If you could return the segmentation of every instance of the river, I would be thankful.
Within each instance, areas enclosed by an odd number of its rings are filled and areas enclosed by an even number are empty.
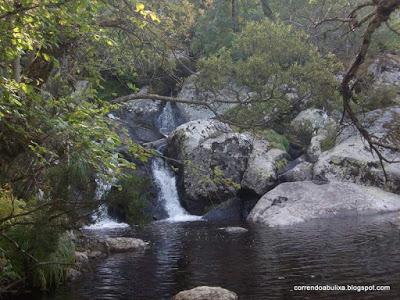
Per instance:
[[[240,299],[336,299],[344,295],[341,299],[400,299],[400,255],[399,222],[397,213],[387,216],[348,218],[337,218],[314,221],[286,228],[250,227],[248,233],[236,234],[228,234],[219,229],[220,225],[200,221],[190,222],[155,222],[141,229],[122,228],[98,230],[86,230],[90,234],[136,236],[148,241],[152,244],[146,252],[117,254],[97,262],[93,267],[92,272],[87,273],[78,281],[58,290],[56,294],[41,296],[40,299],[137,299],[144,300],[169,299],[179,291],[202,285],[221,286],[237,293]],[[391,285],[391,292],[353,292],[344,294],[335,292],[303,292],[293,291],[293,286],[302,284],[357,285]]]

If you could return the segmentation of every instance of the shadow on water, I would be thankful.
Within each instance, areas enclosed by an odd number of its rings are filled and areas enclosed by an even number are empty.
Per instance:
[[[125,235],[139,237],[151,242],[151,247],[143,253],[129,253],[113,255],[93,265],[93,271],[84,275],[79,281],[57,291],[55,295],[41,296],[42,299],[169,299],[179,291],[201,285],[221,286],[236,292],[240,299],[339,299],[400,299],[400,257],[399,220],[397,214],[382,217],[354,218],[340,218],[325,220],[318,220],[287,228],[270,228],[259,226],[250,227],[248,232],[243,234],[229,234],[217,229],[222,225],[203,222],[188,222],[182,223],[156,222],[141,230],[124,231]],[[302,284],[357,285],[391,285],[391,292],[350,292],[303,292],[293,291],[293,286]],[[118,234],[118,229],[113,232],[102,232],[111,235]]]

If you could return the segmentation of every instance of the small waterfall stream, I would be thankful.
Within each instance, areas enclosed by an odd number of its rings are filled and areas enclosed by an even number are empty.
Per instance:
[[[107,204],[102,204],[99,208],[99,213],[93,216],[94,220],[93,224],[83,227],[86,229],[93,229],[91,230],[104,229],[125,228],[129,226],[128,224],[124,223],[120,223],[113,220],[108,214]],[[97,187],[96,188],[96,192],[95,196],[97,201],[102,201],[105,196],[107,192],[111,189],[112,185],[113,184],[105,182],[97,177],[96,182]]]
[[[155,183],[159,189],[158,200],[164,207],[168,215],[168,221],[177,222],[200,220],[200,216],[191,215],[181,206],[176,185],[176,181],[175,176],[168,164],[164,159],[158,157],[153,159],[152,164],[152,171]],[[167,102],[164,107],[162,112],[158,118],[158,125],[161,134],[168,136],[177,126],[176,117],[172,106],[170,102]],[[157,150],[161,151],[161,148]]]
[[[168,165],[163,159],[159,158],[155,158],[152,163],[152,170],[155,181],[159,189],[158,199],[163,205],[168,215],[168,221],[176,222],[189,221],[200,220],[202,217],[198,216],[191,215],[180,205],[178,193],[176,186],[176,180],[174,175],[172,171]]]
[[[154,180],[159,190],[158,196],[158,200],[163,206],[168,216],[167,221],[176,222],[180,222],[200,220],[201,216],[190,215],[181,205],[180,203],[177,189],[175,176],[167,162],[163,158],[157,157],[152,160],[151,168]],[[178,124],[173,107],[170,102],[167,102],[157,120],[157,124],[160,132],[162,135],[167,136],[176,128]],[[119,223],[112,219],[108,214],[106,204],[102,204],[99,209],[99,213],[94,216],[95,221],[92,225],[84,227],[86,229],[103,229],[124,228],[130,226],[125,223]],[[111,189],[112,185],[111,183],[106,183],[99,179],[95,181],[97,182],[96,198],[99,202],[102,200],[107,192]]]

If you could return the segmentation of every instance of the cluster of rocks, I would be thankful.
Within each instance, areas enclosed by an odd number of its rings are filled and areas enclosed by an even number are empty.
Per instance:
[[[279,172],[284,168],[289,157],[285,151],[273,148],[267,140],[263,140],[250,133],[237,133],[228,125],[217,120],[212,119],[191,121],[180,126],[168,137],[167,155],[177,161],[176,166],[178,170],[177,175],[178,188],[181,192],[181,198],[184,206],[191,214],[204,214],[211,208],[228,201],[234,205],[238,205],[234,199],[239,189],[261,196],[276,184]]]
[[[264,223],[272,226],[290,224],[314,218],[340,214],[344,211],[363,214],[399,210],[400,196],[393,194],[400,194],[400,164],[385,164],[385,170],[389,181],[385,181],[384,172],[377,157],[369,149],[355,128],[349,127],[342,131],[338,137],[330,132],[336,132],[336,122],[322,110],[311,109],[301,112],[292,122],[292,126],[299,127],[304,123],[311,124],[312,135],[309,147],[304,155],[292,161],[286,152],[272,147],[271,143],[248,132],[242,133],[235,132],[230,126],[214,119],[192,121],[179,126],[168,138],[167,155],[177,160],[177,177],[183,205],[192,214],[204,214],[204,220],[222,220],[226,217],[243,218],[246,203],[238,197],[238,193],[245,191],[260,198],[256,206],[247,210],[250,214],[247,219],[250,222]],[[364,116],[363,121],[371,134],[383,141],[398,138],[400,130],[400,107],[395,106],[370,112]],[[381,149],[384,156],[391,160],[400,160],[399,154],[389,150]]]
[[[88,236],[80,234],[78,238],[75,234],[73,237],[77,245],[77,249],[74,256],[75,260],[74,265],[67,270],[67,278],[72,281],[77,279],[84,272],[90,269],[90,262],[99,258],[103,258],[115,253],[136,252],[144,251],[149,245],[149,243],[137,238],[123,237],[106,237]]]
[[[379,159],[369,148],[356,129],[352,126],[345,129],[337,136],[330,149],[315,151],[315,147],[321,149],[321,144],[325,138],[314,138],[324,134],[324,126],[316,131],[305,157],[300,158],[293,162],[291,168],[279,177],[286,182],[267,193],[260,199],[246,220],[251,223],[262,223],[271,226],[288,225],[312,219],[338,215],[347,215],[370,214],[396,211],[400,211],[400,164],[383,162],[388,181],[385,179],[385,175]],[[396,106],[369,112],[363,117],[362,121],[372,135],[383,143],[398,140],[400,132],[400,107]],[[400,161],[400,153],[382,148],[380,150],[384,157],[391,161]],[[307,157],[309,153],[313,155]]]

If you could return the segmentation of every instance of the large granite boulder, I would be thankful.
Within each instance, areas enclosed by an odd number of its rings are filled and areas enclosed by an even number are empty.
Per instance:
[[[278,171],[285,166],[287,155],[283,150],[271,149],[267,141],[260,140],[248,133],[236,133],[226,124],[212,119],[192,121],[179,126],[168,138],[167,155],[181,163],[175,163],[178,170],[178,188],[181,192],[181,198],[184,206],[191,214],[203,214],[213,207],[234,197],[239,189],[249,190],[261,196],[276,184]]]
[[[253,143],[253,149],[249,157],[247,167],[241,183],[241,187],[252,191],[259,195],[263,195],[272,187],[276,184],[279,172],[286,166],[289,156],[286,152],[280,149],[272,149],[267,141],[263,140],[255,140]]]
[[[318,160],[314,166],[314,176],[331,180],[352,182],[384,188],[386,190],[396,193],[400,193],[400,163],[384,163],[388,179],[388,182],[385,181],[385,176],[377,156],[372,153],[355,128],[351,127],[345,130],[337,139],[336,146],[320,155]],[[366,115],[363,121],[369,132],[384,143],[400,143],[400,106],[390,108],[377,110],[371,112]],[[389,160],[396,161],[400,161],[400,153],[388,150],[381,149],[381,153]]]
[[[237,294],[231,291],[218,287],[200,286],[189,290],[183,291],[174,296],[172,300],[237,300],[238,298]]]
[[[396,211],[400,210],[400,196],[395,194],[390,193],[374,187],[366,187],[351,183],[333,182],[319,185],[310,181],[301,182],[283,183],[262,197],[253,209],[246,220],[251,223],[259,223],[271,226],[278,226],[291,225],[312,219],[336,216],[349,216],[365,214],[372,214]]]
[[[247,159],[252,149],[251,138],[244,134],[234,133],[228,125],[215,120],[199,120],[186,123],[180,126],[172,133],[168,139],[167,155],[182,162],[182,164],[176,164],[179,169],[178,176],[178,185],[182,193],[183,204],[188,211],[195,214],[202,214],[206,212],[207,208],[227,200],[235,195],[247,165]]]

